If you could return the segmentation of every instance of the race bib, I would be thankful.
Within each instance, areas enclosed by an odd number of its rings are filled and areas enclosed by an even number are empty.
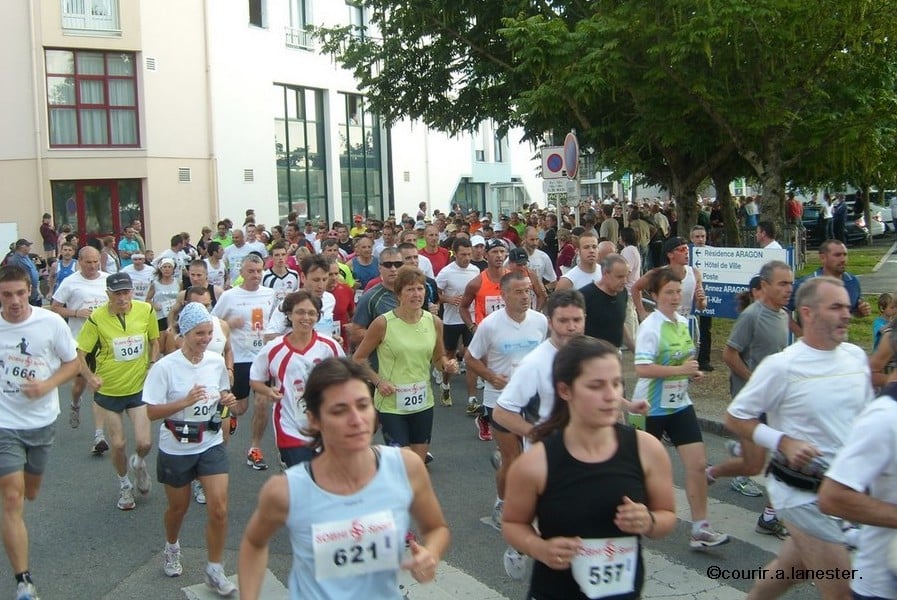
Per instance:
[[[674,379],[676,380],[665,379],[662,386],[660,407],[664,409],[677,409],[686,405],[685,401],[687,393],[688,383],[688,379]]]
[[[500,296],[485,296],[485,314],[487,315],[500,310],[504,309],[506,305],[502,297]]]
[[[332,336],[335,330],[334,326],[334,322],[332,318],[322,317],[317,321],[313,329],[318,333],[323,335]],[[338,328],[338,323],[336,327]]]
[[[145,336],[130,336],[113,338],[112,344],[114,360],[119,362],[136,360],[144,355],[145,345]]]
[[[412,413],[417,412],[423,409],[425,405],[427,397],[427,380],[410,384],[395,384],[396,407],[398,412],[403,413]]]
[[[391,511],[381,511],[350,520],[336,521],[312,525],[313,552],[315,565],[315,577],[321,580],[350,577],[383,571],[395,570],[399,568],[399,539]]]
[[[133,281],[134,291],[134,296],[139,299],[145,298],[149,288],[149,281],[136,279]]]
[[[92,312],[95,310],[107,300],[94,298],[85,300],[80,309],[76,309],[79,310],[86,309]]]
[[[49,367],[43,358],[19,354],[10,354],[5,357],[3,364],[3,369],[4,389],[13,392],[18,392],[21,385],[29,379],[42,380],[48,379],[50,375],[50,371]]]
[[[216,411],[217,405],[220,400],[220,392],[218,386],[204,386],[204,395],[203,399],[188,407],[183,412],[184,417],[183,421],[192,422],[208,422]]]
[[[581,552],[571,561],[571,572],[582,593],[592,600],[617,595],[634,592],[638,555],[638,540],[636,536],[613,538],[583,539]]]

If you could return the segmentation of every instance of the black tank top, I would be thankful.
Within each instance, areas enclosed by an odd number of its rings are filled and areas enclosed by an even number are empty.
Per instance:
[[[208,290],[210,295],[211,307],[215,307],[217,300],[215,290],[215,286],[212,284],[208,284],[207,287]]]
[[[557,536],[589,538],[621,537],[630,535],[619,530],[614,523],[614,517],[624,495],[638,503],[644,503],[647,499],[643,471],[638,452],[635,429],[627,425],[617,424],[615,428],[618,444],[617,452],[609,460],[599,463],[583,463],[571,456],[564,445],[563,431],[556,432],[544,441],[548,469],[545,490],[537,501],[536,516],[542,539],[548,539]],[[533,600],[557,600],[588,599],[579,588],[569,569],[562,571],[552,570],[537,560],[534,565],[529,596]],[[640,542],[634,592],[630,594],[609,596],[606,600],[639,599],[644,577]]]

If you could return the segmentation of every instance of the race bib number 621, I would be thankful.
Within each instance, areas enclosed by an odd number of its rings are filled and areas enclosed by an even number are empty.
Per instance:
[[[397,531],[391,511],[382,511],[363,516],[356,519],[330,522],[312,525],[312,537],[316,579],[329,579],[349,577],[382,571],[399,569],[399,553]]]

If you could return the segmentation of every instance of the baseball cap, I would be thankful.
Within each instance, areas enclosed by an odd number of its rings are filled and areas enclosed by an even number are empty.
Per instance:
[[[470,238],[470,241],[472,246],[485,245],[486,241],[484,237],[479,235],[475,235]]]
[[[455,232],[459,229],[458,228],[455,224],[450,224],[445,227],[445,231],[451,233],[451,232]]]
[[[414,229],[417,230],[422,230],[426,229],[426,223],[422,220],[418,220],[415,224]]]
[[[486,242],[486,248],[485,248],[487,252],[493,249],[498,248],[506,249],[505,244],[501,240],[492,238]]]
[[[107,290],[113,292],[125,290],[133,290],[133,284],[131,278],[127,273],[120,272],[109,275],[106,279],[106,286]]]
[[[517,265],[527,264],[529,259],[528,255],[525,249],[518,247],[510,250],[508,258],[509,263],[519,264]]]
[[[21,238],[16,241],[15,246],[17,248],[23,246],[31,246],[32,244],[33,243],[23,238]]]
[[[668,239],[664,242],[663,247],[663,253],[666,254],[670,252],[683,245],[687,245],[687,242],[681,237],[676,236]]]

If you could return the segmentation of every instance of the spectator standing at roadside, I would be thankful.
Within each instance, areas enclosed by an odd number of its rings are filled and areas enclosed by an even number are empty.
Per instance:
[[[56,256],[56,253],[58,241],[58,235],[52,225],[52,216],[48,213],[44,213],[42,217],[42,222],[40,226],[40,234],[42,238],[44,255],[47,259]]]

